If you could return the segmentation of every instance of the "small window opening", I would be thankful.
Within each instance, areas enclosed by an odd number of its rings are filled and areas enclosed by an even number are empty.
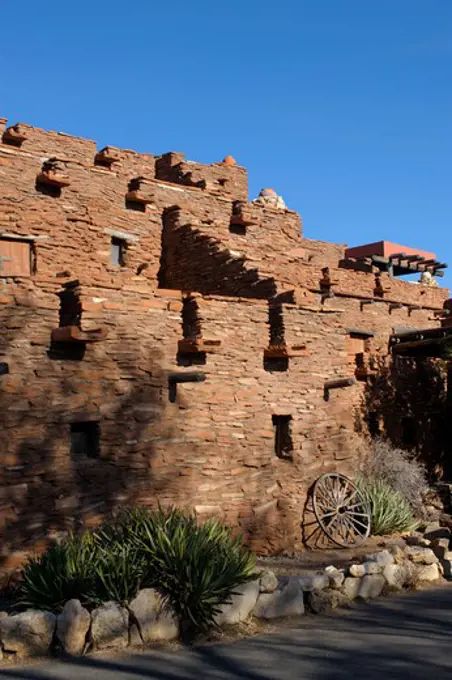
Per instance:
[[[143,213],[147,212],[146,211],[146,204],[136,201],[131,200],[126,198],[125,201],[125,205],[126,209],[131,210],[137,211]]]
[[[289,365],[289,357],[274,357],[264,356],[264,370],[268,372],[283,372],[288,371]]]
[[[246,225],[242,224],[234,223],[230,223],[229,228],[230,233],[237,235],[244,236],[246,236],[247,230]]]
[[[372,438],[376,438],[380,436],[381,432],[380,427],[380,421],[379,414],[375,411],[370,411],[367,415],[367,425],[369,433]]]
[[[42,194],[50,197],[57,198],[61,197],[62,191],[61,187],[44,182],[37,179],[35,185],[35,190]]]
[[[78,281],[75,281],[72,285],[68,284],[58,295],[60,299],[59,318],[59,327],[74,326],[81,327],[82,305],[80,300],[79,285]]]
[[[286,460],[293,460],[293,444],[291,432],[291,426],[292,416],[288,415],[273,415],[272,420],[274,431],[274,448],[275,454],[278,458]]]
[[[384,290],[381,279],[380,274],[376,274],[375,276],[375,280],[374,297],[383,298],[384,296]]]
[[[116,237],[112,237],[110,247],[110,263],[112,266],[121,267],[125,266],[125,254],[127,245],[125,240]]]
[[[86,456],[90,458],[98,458],[100,451],[100,427],[98,422],[87,421],[70,423],[70,438],[71,456],[77,458],[81,456]]]
[[[201,322],[199,314],[199,307],[195,298],[189,297],[183,299],[182,316],[182,327],[184,339],[197,339],[201,337]]]
[[[285,332],[283,316],[283,309],[281,304],[270,304],[268,311],[269,337],[269,342],[270,346],[285,346]]]

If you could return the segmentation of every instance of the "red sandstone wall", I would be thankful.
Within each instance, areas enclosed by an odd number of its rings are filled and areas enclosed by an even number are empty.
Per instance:
[[[302,239],[299,217],[295,213],[250,205],[251,222],[242,235],[229,231],[233,200],[246,200],[246,176],[241,168],[228,168],[230,184],[217,184],[221,166],[195,166],[206,181],[205,188],[187,186],[187,178],[163,163],[155,176],[153,156],[120,151],[110,169],[94,165],[94,143],[27,127],[22,147],[0,144],[0,233],[35,237],[36,273],[30,277],[0,278],[0,360],[9,362],[10,374],[0,378],[0,392],[3,432],[0,486],[0,521],[4,565],[9,566],[27,549],[59,531],[96,522],[120,504],[168,502],[194,506],[201,515],[216,513],[241,529],[253,547],[260,550],[301,549],[300,525],[308,488],[323,471],[335,470],[354,475],[362,439],[357,431],[367,382],[331,392],[329,402],[324,399],[324,381],[355,374],[354,354],[350,352],[349,328],[375,333],[365,351],[386,356],[388,338],[394,327],[432,327],[448,293],[445,289],[430,289],[383,277],[384,297],[370,306],[362,302],[374,298],[375,274],[340,268],[345,247]],[[102,327],[107,331],[107,339],[87,345],[82,359],[66,359],[55,353],[50,342],[51,331],[59,325],[59,292],[66,281],[80,280],[83,330]],[[178,355],[178,343],[182,338],[182,291],[203,292],[196,300],[203,339],[221,341],[203,365],[190,365]],[[301,356],[290,357],[288,371],[265,371],[263,350],[269,345],[268,298],[290,291],[281,297],[286,344],[305,348]],[[86,419],[100,422],[100,458],[70,459],[69,423]],[[44,156],[59,155],[71,184],[57,197],[42,194],[35,186]],[[275,457],[272,415],[292,415],[293,461]],[[169,400],[168,376],[172,371],[204,371],[206,382],[179,384],[174,404]],[[128,208],[125,198],[131,178],[145,175],[139,191],[149,201],[144,212]],[[111,235],[120,233],[127,239],[126,266],[120,269],[109,265]],[[321,291],[322,268],[329,266],[334,297],[324,298]]]

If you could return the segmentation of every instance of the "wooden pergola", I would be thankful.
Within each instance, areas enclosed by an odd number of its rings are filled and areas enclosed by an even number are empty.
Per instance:
[[[439,358],[444,357],[445,346],[450,345],[452,348],[452,327],[442,327],[438,328],[400,331],[391,335],[389,341],[389,346],[390,350],[393,355],[410,357],[434,357]]]
[[[377,254],[359,257],[348,257],[346,261],[351,263],[358,262],[370,266],[375,266],[381,271],[389,273],[389,275],[394,277],[412,274],[428,272],[437,277],[443,277],[445,273],[441,270],[447,269],[448,265],[435,259],[427,259],[421,255],[411,255],[401,252],[389,256],[375,255]]]

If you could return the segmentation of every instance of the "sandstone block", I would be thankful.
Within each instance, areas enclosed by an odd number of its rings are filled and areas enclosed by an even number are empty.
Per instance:
[[[116,648],[125,648],[128,644],[128,632],[129,616],[127,610],[123,608],[117,603],[111,601],[103,604],[92,612],[91,619],[92,620],[90,634],[91,640],[95,648],[99,649]]]
[[[274,573],[269,570],[265,570],[260,574],[259,581],[259,592],[264,593],[272,593],[277,589],[278,585],[278,580]]]
[[[326,590],[309,592],[307,600],[309,608],[316,614],[324,614],[331,610],[344,605],[348,603],[349,601],[346,595],[334,589],[330,589]]]
[[[441,559],[441,565],[443,569],[443,573],[444,577],[448,579],[452,579],[452,559]]]
[[[304,605],[304,595],[299,583],[298,579],[291,579],[282,589],[278,589],[273,593],[263,593],[259,595],[256,605],[252,613],[258,618],[269,619],[303,615],[305,610]]]
[[[381,593],[386,582],[384,577],[380,573],[375,575],[366,575],[360,578],[354,577],[346,577],[342,591],[351,600],[358,598],[367,599],[378,597]]]
[[[68,654],[76,656],[82,654],[85,647],[87,634],[89,630],[91,619],[89,612],[81,605],[80,601],[76,599],[72,599],[65,604],[61,613],[57,618],[56,629],[56,634],[64,649]]]
[[[49,612],[34,610],[28,610],[19,614],[0,619],[0,638],[4,651],[16,653],[18,657],[22,658],[46,655],[50,647],[55,629],[56,621],[55,615]]]
[[[440,577],[440,572],[437,564],[430,564],[426,565],[418,566],[417,575],[418,582],[430,582],[438,580]]]
[[[329,581],[329,585],[331,588],[338,589],[343,585],[345,579],[345,575],[343,571],[338,569],[334,566],[330,566],[325,568],[325,573],[328,577]]]
[[[407,570],[405,566],[400,564],[390,564],[385,566],[383,573],[384,578],[385,578],[388,585],[393,588],[399,590],[403,589],[407,579]]]
[[[230,598],[230,602],[221,606],[221,611],[214,619],[218,625],[230,625],[239,623],[246,620],[251,614],[258,600],[260,589],[260,581],[256,580],[244,584],[236,588]]]
[[[435,564],[439,561],[432,549],[419,546],[409,546],[406,552],[407,556],[413,563],[426,565]]]
[[[429,540],[434,541],[438,539],[451,539],[451,532],[449,528],[445,527],[439,527],[429,531],[424,532],[424,538]]]
[[[137,624],[143,643],[148,643],[152,641],[171,640],[176,639],[179,633],[179,629],[177,620],[174,614],[164,602],[160,594],[154,589],[149,588],[141,590],[130,604],[129,609]]]
[[[366,556],[366,562],[371,562],[385,566],[389,564],[394,564],[394,557],[389,550],[382,550],[382,551],[370,554]]]
[[[432,549],[435,554],[439,559],[443,559],[449,551],[450,541],[448,537],[444,537],[440,538],[432,539]]]

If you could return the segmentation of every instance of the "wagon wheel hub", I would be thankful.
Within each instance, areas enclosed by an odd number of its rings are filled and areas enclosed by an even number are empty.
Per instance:
[[[354,483],[345,476],[335,473],[322,475],[316,482],[313,491],[313,503],[315,516],[320,527],[327,537],[339,546],[344,547],[356,546],[369,537],[371,525],[371,514],[365,499]]]

